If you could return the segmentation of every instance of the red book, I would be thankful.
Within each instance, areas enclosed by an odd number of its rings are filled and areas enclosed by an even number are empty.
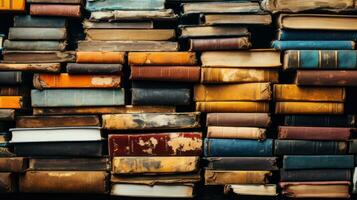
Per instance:
[[[297,140],[328,140],[347,141],[350,137],[351,133],[353,129],[349,128],[326,127],[312,127],[290,126],[279,126],[278,131],[278,139],[288,139]]]
[[[197,156],[201,155],[202,151],[202,133],[196,132],[176,132],[174,133],[168,133],[146,134],[119,134],[109,135],[109,154],[111,157],[120,156]]]

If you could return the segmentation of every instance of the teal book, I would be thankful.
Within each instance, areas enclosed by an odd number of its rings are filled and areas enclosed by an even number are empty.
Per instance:
[[[164,9],[165,0],[87,0],[86,9],[87,10],[91,12],[97,11],[114,10],[159,10]]]
[[[354,156],[352,155],[317,155],[309,156],[298,155],[294,156],[284,156],[283,161],[283,169],[289,170],[298,169],[347,169],[354,168]]]
[[[46,90],[32,90],[31,93],[32,107],[66,107],[89,106],[118,106],[125,105],[124,94],[124,89],[50,89]]]
[[[276,40],[275,42],[274,40],[271,47],[278,50],[282,51],[289,50],[353,50],[355,47],[355,42],[351,41],[303,41],[305,40],[297,41],[280,41]]]

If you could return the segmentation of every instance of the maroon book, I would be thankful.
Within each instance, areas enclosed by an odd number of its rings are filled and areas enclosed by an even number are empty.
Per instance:
[[[111,157],[120,156],[197,156],[201,155],[202,151],[202,133],[196,132],[175,132],[175,133],[133,134],[115,134],[109,135],[109,154]]]
[[[350,128],[324,127],[312,127],[290,126],[279,126],[278,131],[278,139],[285,139],[290,140],[288,139],[297,140],[329,140],[346,141],[350,138],[351,132],[354,130]]]

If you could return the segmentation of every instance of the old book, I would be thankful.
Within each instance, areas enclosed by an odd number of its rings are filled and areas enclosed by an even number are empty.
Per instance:
[[[28,167],[28,162],[27,158],[19,157],[0,157],[0,171],[3,172],[17,172],[15,173],[24,172]]]
[[[277,101],[302,101],[307,102],[305,101],[328,102],[344,102],[346,97],[346,93],[345,88],[339,87],[300,87],[296,85],[292,84],[275,84],[274,87],[274,100]]]
[[[31,158],[29,161],[29,166],[28,171],[109,171],[111,170],[110,163],[110,159],[108,158]]]
[[[3,121],[13,121],[15,118],[15,109],[0,109],[0,120]]]
[[[231,38],[215,38],[209,39],[211,38],[203,39],[189,39],[189,51],[199,51],[218,50],[230,50],[247,49],[251,48],[252,45],[249,38],[247,37],[233,37]]]
[[[300,169],[350,169],[354,168],[354,156],[352,155],[307,155],[309,156],[303,155],[294,155],[292,156],[284,156],[283,159],[283,169],[289,170]]]
[[[16,156],[13,152],[12,153],[8,147],[0,147],[0,157],[14,157]]]
[[[76,54],[76,63],[88,63],[107,64],[124,64],[125,62],[125,52],[103,52],[99,51],[95,52],[87,52],[77,51]]]
[[[347,142],[329,141],[321,141],[299,140],[275,140],[275,154],[278,155],[332,155],[343,154],[347,153],[348,147],[348,146]]]
[[[3,56],[4,62],[9,63],[16,63],[14,64],[21,63],[56,63],[71,62],[75,62],[75,56],[74,52],[70,52],[68,51],[64,52],[54,51],[3,51]]]
[[[70,107],[64,108],[66,107],[54,108],[33,108],[33,115],[71,115],[75,114],[79,115],[79,114],[83,115],[90,114],[108,114],[131,113],[172,113],[176,111],[175,107],[171,106],[137,106],[128,105],[124,106],[115,106],[109,107],[111,106],[91,107]]]
[[[196,38],[223,37],[235,37],[250,36],[250,33],[247,28],[243,27],[225,26],[179,26],[180,36],[182,38]]]
[[[357,154],[357,140],[355,139],[351,139],[349,142],[349,151],[347,151],[351,154]]]
[[[207,169],[222,170],[240,170],[265,171],[278,170],[278,158],[276,157],[209,157],[204,159],[208,160]]]
[[[59,18],[61,17],[56,18],[40,17],[28,15],[18,15],[14,16],[14,27],[21,27],[40,28],[65,28],[67,25],[67,20],[64,18]]]
[[[275,113],[278,114],[343,114],[344,112],[344,103],[340,103],[320,102],[276,102]]]
[[[26,107],[26,99],[25,99],[21,96],[0,96],[0,109],[21,109]]]
[[[308,181],[347,181],[351,180],[352,174],[350,169],[320,169],[298,170],[287,170],[281,169],[280,172],[280,181],[286,182],[290,182],[301,181],[301,182]]]
[[[207,114],[206,125],[209,126],[217,126],[238,127],[259,127],[263,128],[265,127],[269,127],[271,123],[271,118],[269,114],[265,113],[209,113]]]
[[[272,22],[272,18],[270,14],[225,14],[219,13],[221,14],[201,14],[201,16],[200,23],[204,25],[270,25]]]
[[[0,172],[0,193],[12,193],[17,191],[17,186],[16,182],[17,182],[14,174],[10,172]]]
[[[355,116],[353,115],[287,115],[285,116],[284,117],[284,126],[301,126],[320,127],[353,127],[355,123]]]
[[[275,49],[280,51],[293,50],[315,50],[315,49],[319,50],[323,49],[324,50],[351,50],[355,49],[355,45],[356,45],[354,41],[281,41],[275,40],[277,41],[273,41],[271,47]]]
[[[48,72],[52,73],[59,72],[61,68],[60,63],[31,63],[23,64],[17,63],[19,64],[7,63],[0,63],[0,70],[5,71],[20,71],[39,72]]]
[[[27,0],[28,3],[47,3],[62,4],[82,4],[83,2],[83,0]]]
[[[273,174],[269,171],[230,171],[212,170],[206,169],[205,172],[205,185],[215,185],[236,184],[263,184],[268,183],[268,178]]]
[[[19,128],[32,128],[53,127],[74,127],[99,126],[101,125],[99,117],[95,115],[71,115],[67,116],[20,116],[16,117],[16,127]]]
[[[279,28],[284,29],[298,29],[321,30],[340,30],[349,31],[347,30],[353,31],[357,30],[357,26],[356,24],[357,20],[356,16],[350,15],[339,15],[317,14],[283,14],[279,16],[278,22]]]
[[[116,183],[112,185],[111,194],[111,195],[116,196],[121,196],[139,198],[193,198],[194,196],[193,190],[194,188],[192,184],[183,184],[161,185],[144,185],[140,183],[138,184],[126,184]]]
[[[26,0],[19,0],[15,1],[11,0],[1,0],[0,3],[0,10],[3,11],[25,11],[26,4]]]
[[[106,172],[98,171],[67,171],[69,172],[61,171],[27,171],[26,173],[20,176],[19,185],[19,191],[26,193],[93,193],[104,194],[108,192],[107,184],[110,175]]]
[[[95,64],[97,63],[93,64],[75,63],[68,63],[66,67],[66,70],[68,74],[91,74],[95,75],[102,74],[110,74],[115,75],[113,74],[118,74],[118,75],[122,73],[123,65],[119,64]],[[78,56],[77,59],[78,61]],[[120,77],[119,80],[121,79]]]
[[[264,140],[266,137],[266,129],[261,128],[247,127],[233,127],[213,126],[208,126],[207,131],[207,138],[218,138],[247,139],[251,139]]]
[[[65,107],[84,106],[82,107],[91,106],[119,106],[124,105],[124,89],[60,89],[50,90],[32,90],[31,93],[32,107]]]
[[[128,134],[110,134],[108,138],[109,152],[110,157],[120,156],[148,156],[146,155],[155,156],[197,156],[201,155],[202,151],[202,133],[196,132],[170,132],[168,133],[162,133]]]
[[[104,155],[103,148],[103,142],[101,141],[72,142],[49,142],[37,143],[39,142],[33,143],[18,143],[14,144],[14,152],[17,156],[34,157],[59,157],[57,156],[64,157],[100,157]]]
[[[329,182],[280,182],[280,186],[282,189],[282,194],[287,197],[296,198],[341,198],[346,199],[350,197],[349,190],[350,182],[348,181],[331,181]]]
[[[154,27],[154,22],[149,20],[145,21],[130,21],[110,22],[99,22],[91,21],[86,19],[82,22],[84,30],[85,29],[153,29]]]
[[[73,5],[55,4],[31,4],[30,7],[30,13],[31,15],[40,16],[53,16],[68,17],[79,18],[81,15],[81,6],[79,5]]]
[[[64,51],[66,47],[66,43],[65,42],[55,41],[15,41],[5,40],[4,43],[4,50],[7,51]]]
[[[269,111],[269,103],[267,102],[258,102],[238,101],[216,101],[214,102],[196,102],[196,111],[211,113],[223,112],[228,113],[235,113],[239,112],[244,113],[268,113]]]
[[[194,87],[194,101],[252,101],[269,101],[271,98],[271,87],[270,83],[246,83],[242,84],[218,85],[205,85],[201,84]]]
[[[277,68],[281,66],[280,56],[280,52],[274,50],[266,49],[261,50],[237,51],[213,51],[203,52],[201,56],[202,67],[243,67],[265,68],[272,68],[277,67]]]
[[[92,52],[93,51],[113,51],[115,52],[132,51],[178,51],[178,43],[176,42],[162,41],[79,41],[78,44],[78,51]]]
[[[324,30],[309,30],[289,29],[283,29],[285,30],[280,30],[277,35],[277,40],[288,41],[302,41],[307,40],[312,41],[317,40],[330,41],[336,41],[340,40],[345,41],[356,41],[357,36],[357,32],[356,31]]]
[[[357,86],[357,78],[356,80],[357,75],[357,71],[349,70],[350,71],[337,70],[339,71],[333,70],[299,70],[296,74],[295,79],[295,83],[298,85],[304,85],[325,86]]]
[[[273,155],[273,139],[267,139],[262,141],[254,140],[230,139],[210,139],[206,138],[204,141],[204,153],[206,157],[268,157]]]
[[[199,82],[200,80],[200,67],[198,66],[169,66],[171,67],[165,66],[131,66],[131,72],[130,79],[135,80],[159,81],[163,81],[186,82]]]
[[[125,114],[107,114],[102,116],[102,125],[104,129],[115,130],[144,130],[157,129],[155,130],[162,129],[182,129],[199,128],[200,126],[199,119],[201,115],[197,112],[193,112],[189,113],[147,113]]]
[[[176,157],[167,156],[169,157],[160,157],[154,156],[156,157],[114,157],[112,161],[112,174],[144,174],[177,173],[186,173],[199,171],[198,170],[199,157],[192,156],[180,157],[176,156]]]
[[[196,53],[192,52],[129,52],[128,57],[128,64],[131,65],[137,65],[142,66],[146,65],[161,66],[171,65],[174,66],[197,65],[197,60]]]
[[[232,192],[238,195],[242,195],[265,196],[276,196],[278,195],[277,190],[277,186],[274,184],[232,184],[228,185],[225,185],[225,191],[226,193],[231,191]]]
[[[40,73],[38,74],[34,74],[33,80],[33,84],[35,88],[40,90],[48,88],[119,88],[121,84],[121,75],[100,75],[78,74],[70,74],[66,73],[56,74],[44,74]]]
[[[259,4],[255,2],[230,2],[226,1],[220,2],[201,2],[197,3],[194,1],[190,1],[192,2],[191,4],[189,0],[188,2],[190,3],[186,3],[182,4],[183,14],[204,13],[257,13],[261,12],[261,10]]]
[[[178,88],[174,87],[172,88],[133,88],[131,89],[132,93],[132,105],[148,105],[169,106],[186,106],[191,104],[191,89],[185,87],[181,88]]]
[[[273,69],[265,69],[259,68],[261,69],[254,68],[256,69],[248,68],[236,68],[228,67],[230,68],[206,67],[202,67],[201,70],[201,83],[250,83],[265,82],[278,83],[279,74],[277,70]]]
[[[14,71],[1,71],[0,74],[0,84],[3,85],[20,85],[22,83],[23,79],[23,74],[22,72]]]
[[[176,34],[174,29],[148,29],[144,30],[140,29],[89,29],[85,30],[86,36],[86,40],[91,41],[89,40],[102,41],[118,41],[122,40],[137,41],[165,41],[172,40],[174,39]]]
[[[67,33],[65,28],[39,28],[19,27],[11,27],[9,30],[8,40],[66,40],[67,38]]]
[[[14,128],[10,130],[12,134],[11,143],[20,143],[43,142],[70,142],[91,141],[98,141],[102,140],[101,134],[100,127],[61,127],[57,128],[56,126],[52,128]]]
[[[97,1],[99,0],[95,0],[87,2],[86,6],[86,10],[90,11],[91,12],[95,11],[108,10],[159,10],[164,9],[164,6],[165,0],[148,0],[150,1],[142,0],[133,0],[129,2],[127,1],[107,0],[101,1],[103,0]]]
[[[23,86],[1,86],[0,89],[0,96],[29,96],[29,91],[30,91],[29,87]]]
[[[91,14],[89,20],[92,21],[110,21],[108,22],[117,21],[143,21],[147,20],[162,21],[173,21],[177,20],[178,16],[176,15],[172,9],[161,9],[159,10],[118,10],[108,11],[110,10],[91,12]]]
[[[160,174],[160,176],[153,174],[155,175],[149,175],[145,174],[144,176],[130,175],[124,175],[124,176],[113,174],[111,176],[111,183],[117,184],[116,183],[137,184],[148,185],[150,186],[164,184],[170,185],[171,184],[190,184],[199,182],[201,180],[200,173],[185,173],[183,174]]]
[[[281,139],[307,140],[326,140],[343,141],[347,141],[349,140],[354,129],[350,128],[336,127],[315,127],[293,126],[279,126],[278,129],[278,138]]]

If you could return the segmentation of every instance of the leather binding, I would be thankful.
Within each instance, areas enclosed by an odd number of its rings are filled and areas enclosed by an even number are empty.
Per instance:
[[[25,107],[27,105],[25,104],[24,103],[24,98],[21,96],[0,96],[0,109],[21,109]]]
[[[229,112],[234,113],[238,112],[251,113],[268,113],[269,111],[269,103],[267,102],[259,102],[239,101],[216,101],[214,102],[196,102],[196,111],[205,112],[209,113],[224,112],[228,113]]]
[[[189,65],[197,65],[197,61],[196,54],[193,52],[130,52],[128,55],[128,61],[129,65],[140,65],[138,66],[145,65],[159,66],[163,65],[165,66],[168,65],[177,66],[184,65],[182,66]]]
[[[266,129],[250,127],[232,127],[212,126],[208,126],[207,133],[207,138],[221,138],[250,139],[264,140],[266,137]]]
[[[121,74],[122,72],[123,66],[120,64],[88,64],[72,63],[68,63],[66,67],[66,70],[68,74],[91,74],[95,75],[102,74],[110,74],[112,75],[117,74]]]
[[[64,5],[58,4],[60,5],[52,4],[54,5],[48,4],[31,4],[30,7],[30,13],[31,15],[40,16],[53,16],[70,17],[79,18],[81,15],[81,6],[79,5]]]
[[[322,40],[326,41],[333,40],[356,41],[357,37],[357,35],[356,31],[337,31],[337,32],[333,30],[298,30],[291,29],[287,30],[280,30],[277,35],[277,39],[280,40],[286,41],[293,40],[297,41],[306,40]],[[302,50],[305,51],[320,51],[318,50]]]
[[[209,113],[207,114],[206,125],[209,126],[215,126],[246,127],[258,127],[265,128],[270,126],[271,122],[271,118],[269,114],[265,113]]]
[[[64,18],[59,18],[61,17],[55,18],[50,18],[27,15],[18,15],[14,16],[14,27],[22,27],[41,28],[66,28],[67,24],[67,20]]]
[[[279,126],[278,129],[278,139],[284,139],[305,140],[325,140],[344,141],[348,141],[351,136],[351,133],[355,130],[350,128],[336,127],[314,127],[292,126]]]
[[[0,193],[13,193],[17,191],[17,187],[15,175],[13,173],[9,172],[0,172]]]
[[[18,173],[23,172],[27,169],[28,165],[28,160],[27,158],[19,157],[0,157],[0,172],[13,172]]]
[[[65,28],[42,28],[16,27],[11,27],[9,30],[9,34],[8,39],[11,40],[66,40],[67,38],[67,32]]]
[[[268,179],[271,175],[272,177],[272,172],[268,171],[230,171],[210,170],[206,169],[205,172],[205,185],[216,185],[237,184],[264,184],[268,183]]]
[[[153,29],[154,27],[154,22],[152,21],[139,21],[141,22],[133,21],[134,22],[129,21],[111,22],[105,22],[91,21],[87,19],[84,19],[84,21],[82,23],[84,29]]]
[[[176,34],[174,29],[145,29],[147,30],[139,29],[87,29],[85,30],[86,36],[86,41],[92,41],[90,40],[99,41],[173,41],[175,37]]]
[[[18,86],[3,86],[1,87],[0,88],[0,96],[29,96],[30,90],[29,88]]]
[[[56,41],[15,41],[5,40],[3,46],[5,51],[61,51],[59,52],[65,51],[67,43],[66,42]]]
[[[275,49],[280,51],[293,50],[301,50],[299,49],[306,50],[322,49],[331,50],[351,50],[355,49],[356,43],[353,41],[283,41],[275,40],[274,42],[273,40],[271,47]]]
[[[355,124],[355,116],[353,115],[302,115],[288,115],[284,117],[284,126],[301,126],[320,127],[353,127]]]
[[[31,158],[29,161],[29,166],[28,171],[109,171],[111,170],[110,163],[111,163],[109,158]]]
[[[3,121],[13,121],[15,118],[15,110],[13,109],[0,109],[0,120]]]
[[[299,170],[287,170],[281,169],[280,172],[280,181],[285,182],[293,182],[298,181],[296,182],[311,181],[347,181],[351,180],[352,176],[351,170],[349,169],[321,169]]]
[[[283,169],[289,170],[300,169],[350,169],[354,168],[354,156],[352,155],[307,155],[309,156],[303,155],[285,155],[283,158]]]
[[[349,142],[349,154],[357,154],[357,140],[355,139],[351,139]],[[357,160],[356,161],[357,163]]]
[[[265,82],[278,83],[278,79],[279,75],[278,71],[273,69],[263,69],[241,68],[224,68],[203,67],[201,70],[201,83],[248,83]]]
[[[163,66],[131,66],[131,74],[130,79],[133,80],[137,80],[160,81],[165,81],[186,82],[199,82],[200,80],[200,67],[198,66],[169,66],[171,67]]]
[[[0,84],[3,85],[20,85],[23,81],[23,74],[22,72],[12,71],[3,71],[1,72],[0,73]]]
[[[208,160],[207,169],[222,170],[240,170],[245,171],[243,170],[262,171],[267,171],[278,170],[278,158],[276,157],[209,157],[204,159]]]
[[[177,88],[173,87],[171,88],[132,88],[132,105],[147,105],[170,106],[186,106],[191,104],[191,89],[183,87],[181,88]]]
[[[320,102],[276,102],[275,111],[276,114],[305,114],[330,114],[335,115],[344,113],[344,103],[340,103]]]
[[[92,52],[95,51],[109,51],[113,52],[116,51],[120,52],[127,51],[141,51],[139,52],[148,51],[156,51],[154,52],[163,51],[178,51],[179,47],[177,42],[159,41],[79,41],[78,44],[78,51]]]
[[[32,128],[53,127],[76,127],[85,126],[83,127],[90,126],[100,126],[100,120],[98,116],[94,115],[70,115],[66,116],[20,116],[16,117],[16,128]]]
[[[202,133],[196,132],[172,132],[168,133],[151,133],[139,134],[110,134],[108,139],[109,147],[109,154],[111,157],[120,156],[197,156],[201,155],[202,151]]]
[[[61,67],[60,63],[36,63],[20,64],[4,63],[0,63],[0,70],[5,71],[23,71],[36,72],[59,73],[61,69]]]
[[[316,155],[314,154],[321,155],[334,155],[338,154],[339,155],[346,154],[348,149],[347,142],[327,141],[316,141],[296,140],[275,140],[275,154],[278,155]]]
[[[252,45],[248,37],[239,37],[235,38],[227,38],[207,39],[191,39],[189,40],[190,44],[189,51],[197,51],[218,50],[230,50],[245,49],[249,49]]]
[[[99,52],[101,51],[95,52],[91,52],[77,51],[76,54],[76,62],[79,63],[88,63],[107,64],[124,64],[125,62],[125,52]]]
[[[357,86],[357,71],[349,70],[350,71],[338,70],[339,71],[333,70],[308,70],[310,71],[299,70],[296,74],[295,79],[295,83],[298,85],[324,86]]]
[[[49,51],[40,51],[42,52],[36,51],[3,51],[3,60],[7,63],[54,63],[75,62],[75,54],[72,52],[63,52],[55,51],[57,52]]]
[[[1,0],[0,3],[0,11],[25,11],[26,7],[26,0],[16,0],[18,1],[10,0]]]
[[[135,21],[140,20],[147,21],[145,20],[161,21],[159,20],[173,21],[177,20],[178,16],[176,15],[172,9],[162,9],[160,10],[132,10],[128,11],[124,10],[104,11],[92,12],[89,19],[91,21],[110,21],[110,22],[118,20],[122,21],[126,21],[135,20]]]
[[[153,174],[155,175],[149,175],[145,174],[145,176],[129,175],[124,175],[124,176],[113,174],[111,176],[111,182],[114,183],[120,183],[139,184],[150,185],[150,186],[154,185],[177,184],[187,184],[198,183],[201,179],[201,177],[199,173],[186,173],[182,174],[160,174],[160,176]]]

